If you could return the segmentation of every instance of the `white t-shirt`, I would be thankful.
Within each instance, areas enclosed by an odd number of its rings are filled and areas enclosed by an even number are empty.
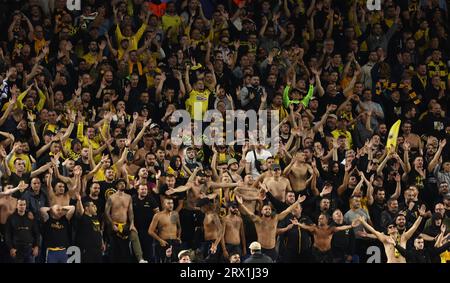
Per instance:
[[[248,152],[246,155],[245,160],[250,163],[251,163],[251,173],[254,178],[257,178],[259,175],[260,177],[260,172],[258,172],[255,166],[255,155],[256,153],[256,158],[263,164],[264,164],[267,158],[272,156],[272,154],[268,151],[263,149],[259,152],[259,154],[257,150],[253,151],[253,150]]]

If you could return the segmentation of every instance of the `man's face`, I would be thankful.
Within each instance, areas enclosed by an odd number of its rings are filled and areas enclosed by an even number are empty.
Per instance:
[[[87,148],[83,148],[81,151],[81,155],[83,158],[87,158],[89,154],[89,149]]]
[[[335,212],[334,210],[332,217],[334,222],[336,222],[338,224],[342,224],[343,222],[344,217],[341,211],[340,210],[336,210]]]
[[[105,74],[105,78],[106,82],[111,83],[113,80],[113,75],[111,71],[107,71]]]
[[[391,224],[387,226],[387,233],[390,235],[397,233],[398,231],[396,226],[392,224]]]
[[[142,198],[146,197],[148,194],[148,189],[146,185],[140,185],[138,189],[138,195]]]
[[[59,182],[55,185],[55,193],[58,195],[60,195],[64,194],[65,190],[65,188],[64,184],[65,183]]]
[[[290,192],[286,194],[286,203],[289,204],[293,204],[295,201],[295,194],[292,192]]]
[[[326,225],[328,224],[328,220],[326,216],[322,214],[318,217],[318,224],[321,225]]]
[[[440,105],[436,103],[432,108],[432,113],[433,113],[435,117],[440,117],[441,113],[441,107]]]
[[[416,250],[423,250],[424,248],[424,240],[422,239],[415,239],[414,244],[414,248],[415,246]]]
[[[445,213],[445,208],[443,204],[441,203],[437,204],[436,203],[435,209],[435,213],[438,213],[442,215],[442,217]]]
[[[121,181],[116,184],[116,189],[120,191],[124,191],[126,188],[126,183],[123,181]]]
[[[377,191],[377,192],[375,196],[375,200],[380,203],[383,203],[385,199],[385,192],[386,191],[381,190]]]
[[[92,216],[96,216],[97,214],[97,206],[92,202],[90,202],[88,206],[85,208],[88,210],[88,214],[89,212]]]
[[[230,258],[230,263],[239,263],[241,262],[239,254],[233,254]]]
[[[147,154],[146,160],[146,164],[149,166],[154,166],[156,163],[156,159],[155,155],[151,154],[149,154],[148,156]]]
[[[330,200],[328,199],[322,199],[320,202],[320,209],[321,211],[325,211],[329,210],[330,206]]]
[[[196,154],[195,155],[195,151],[194,149],[190,149],[188,150],[187,151],[187,155],[189,159],[194,159]]]
[[[251,79],[251,84],[254,88],[255,87],[259,86],[260,80],[258,76],[253,76]]]
[[[405,199],[407,204],[408,203],[413,202],[415,198],[415,195],[413,191],[412,190],[408,190],[405,194]]]
[[[186,255],[182,257],[181,258],[179,261],[179,263],[191,263],[191,261],[189,255]],[[172,205],[173,207],[173,202]]]
[[[31,187],[34,193],[39,193],[41,186],[41,182],[39,178],[33,178],[31,182]]]
[[[252,175],[246,175],[244,178],[244,183],[249,186],[250,186],[254,183],[254,179]]]
[[[405,216],[401,215],[397,217],[395,222],[397,227],[398,228],[402,229],[405,228],[406,222]]]
[[[95,184],[92,184],[90,191],[90,195],[95,196],[93,197],[97,197],[100,193],[100,185],[97,183],[93,183]]]
[[[264,206],[263,207],[261,211],[261,214],[266,217],[270,217],[272,214],[272,210],[270,206],[266,205]]]
[[[403,124],[403,125],[402,129],[405,134],[410,134],[411,132],[412,127],[411,124],[407,123]]]
[[[93,41],[89,44],[89,48],[88,46],[90,52],[97,52],[98,48],[97,43],[94,41]]]
[[[170,176],[166,177],[166,183],[169,188],[173,188],[175,187],[176,179],[174,176]]]
[[[19,160],[21,159],[17,160],[16,158],[15,165],[16,172],[24,172],[25,170],[25,161],[23,160]]]
[[[449,187],[448,183],[441,183],[439,186],[439,193],[440,195],[444,195],[448,193],[449,191]]]
[[[106,170],[105,173],[106,178],[108,181],[112,181],[114,178],[114,170],[110,168]]]
[[[157,150],[156,154],[158,159],[160,160],[164,160],[165,154],[163,150]]]
[[[399,201],[395,200],[391,202],[390,203],[388,207],[390,211],[394,213],[398,211],[398,202]]]
[[[233,215],[237,215],[239,211],[238,207],[235,206],[231,206],[230,209],[230,213]]]
[[[422,168],[423,166],[423,158],[421,157],[417,157],[414,161],[414,165],[418,168]]]
[[[361,200],[360,198],[356,198],[356,197],[352,199],[352,206],[354,209],[358,209],[361,208]]]
[[[273,172],[274,172],[274,176],[276,177],[280,177],[281,175],[281,169],[279,168],[275,168]]]
[[[173,211],[174,207],[174,204],[172,199],[167,199],[165,200],[165,204],[164,206],[167,211]]]
[[[89,139],[93,139],[95,136],[95,128],[91,127],[89,127],[86,132],[87,136]]]
[[[138,173],[139,178],[147,179],[148,177],[148,170],[145,168],[141,168]]]
[[[379,127],[379,133],[383,135],[387,133],[387,126],[385,124],[381,124]]]
[[[24,214],[26,210],[26,201],[22,200],[19,200],[17,203],[17,210],[19,214]]]

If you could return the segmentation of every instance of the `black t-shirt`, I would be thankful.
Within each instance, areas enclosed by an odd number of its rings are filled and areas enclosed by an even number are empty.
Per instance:
[[[91,171],[90,165],[88,164],[83,163],[81,157],[74,163],[77,165],[81,166],[83,171],[83,174],[86,174]]]
[[[290,252],[294,252],[294,251],[298,254],[305,251],[309,251],[312,243],[310,235],[306,230],[297,228],[294,225],[294,228],[289,230],[283,234],[281,236],[280,242],[283,243],[282,250],[283,253]],[[278,228],[284,228],[291,224],[291,220],[296,217],[291,214],[278,223]],[[313,223],[310,218],[306,216],[302,216],[297,222],[308,225],[312,225]],[[300,238],[300,234],[301,232],[301,243],[299,242]],[[298,251],[300,247],[300,252]],[[301,244],[301,247],[298,245]]]
[[[420,175],[415,169],[416,168],[412,168],[410,172],[408,174],[407,185],[414,185],[420,190],[424,188],[425,182],[425,178]],[[425,166],[424,168],[426,168]]]
[[[385,209],[385,204],[380,204],[375,202],[370,206],[369,207],[369,212],[370,218],[373,224],[373,226],[377,231],[381,231],[385,229],[381,226],[381,215],[382,213]]]
[[[76,241],[80,248],[83,248],[91,250],[97,249],[101,249],[102,243],[102,238],[101,229],[100,223],[97,216],[88,216],[84,214],[77,219],[77,228]]]
[[[99,181],[100,188],[100,192],[99,197],[105,204],[107,199],[107,198],[116,192],[115,185],[114,187],[114,182],[101,181],[100,183]]]
[[[50,216],[48,220],[44,223],[43,228],[43,232],[44,238],[46,242],[46,247],[51,248],[61,247],[62,248],[67,248],[70,244],[70,224],[68,219],[64,216],[57,220]]]
[[[325,109],[327,105],[332,104],[339,106],[340,105],[345,101],[345,98],[343,94],[339,92],[334,96],[331,96],[330,94],[326,92],[323,97],[322,96],[319,100],[320,110]]]
[[[147,231],[150,224],[153,218],[154,214],[154,209],[158,208],[159,206],[157,202],[152,195],[147,195],[143,200],[139,199],[137,195],[132,197],[134,217],[134,221],[135,227],[139,230]]]
[[[101,219],[104,213],[105,206],[105,202],[100,196],[96,199],[91,198],[88,194],[87,196],[86,196],[82,198],[82,202],[92,202],[96,205],[97,209],[97,214],[100,219]]]
[[[31,176],[31,174],[29,173],[23,173],[21,177],[16,174],[17,173],[12,172],[9,178],[9,183],[14,187],[19,186],[17,185],[21,182],[19,181],[23,181],[27,184],[30,184]]]

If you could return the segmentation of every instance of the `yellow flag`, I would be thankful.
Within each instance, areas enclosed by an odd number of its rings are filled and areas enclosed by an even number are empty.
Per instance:
[[[389,134],[387,140],[386,146],[386,150],[389,150],[390,147],[396,148],[397,144],[397,139],[400,127],[401,121],[402,120],[399,120],[395,122],[390,129]]]

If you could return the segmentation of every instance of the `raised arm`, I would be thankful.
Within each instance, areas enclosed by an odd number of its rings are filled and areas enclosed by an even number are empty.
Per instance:
[[[419,215],[414,223],[411,228],[402,234],[403,239],[406,241],[408,241],[416,231],[419,227],[421,223],[423,217],[426,213],[426,210],[425,205],[423,205],[418,209]]]
[[[439,142],[439,146],[438,149],[433,158],[430,162],[428,166],[428,170],[429,172],[433,172],[434,169],[438,163],[439,159],[446,144],[446,139],[444,139]]]
[[[235,198],[238,203],[241,210],[244,214],[248,215],[253,222],[259,222],[260,220],[261,219],[252,212],[244,205],[243,206],[243,201],[241,197],[239,196],[235,196]]]
[[[306,199],[306,197],[305,195],[301,196],[299,194],[299,196],[295,202],[286,209],[277,215],[277,217],[278,221],[279,221],[285,218],[292,210]]]
[[[189,65],[187,65],[185,71],[185,83],[186,93],[190,93],[192,89],[192,87],[190,83],[189,72],[190,68]]]
[[[361,217],[360,215],[359,219],[360,223],[364,226],[364,228],[372,234],[374,234],[380,242],[385,242],[385,236],[384,234],[377,231],[370,225],[365,221],[364,217]]]

